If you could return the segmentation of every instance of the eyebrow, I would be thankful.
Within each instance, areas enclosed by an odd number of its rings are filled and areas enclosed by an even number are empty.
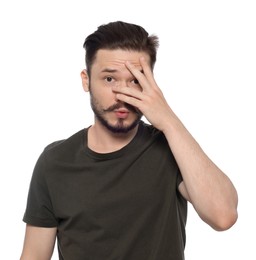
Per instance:
[[[119,72],[119,70],[110,68],[106,68],[104,69],[99,73],[115,73]],[[144,72],[141,68],[140,72],[144,74]]]
[[[106,73],[104,72],[111,73],[115,73],[119,71],[116,69],[106,68],[102,70],[101,73]]]

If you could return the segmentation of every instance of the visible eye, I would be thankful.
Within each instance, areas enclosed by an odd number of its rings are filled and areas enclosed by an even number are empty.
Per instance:
[[[136,79],[135,78],[132,82],[135,84],[139,84],[139,81]]]
[[[113,78],[109,76],[104,79],[108,82],[112,82],[113,80]]]

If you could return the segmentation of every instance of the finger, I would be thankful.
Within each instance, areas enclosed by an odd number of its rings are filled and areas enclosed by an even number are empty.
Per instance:
[[[155,81],[152,69],[150,65],[143,56],[142,58],[141,56],[140,61],[140,63],[142,67],[143,71],[144,74],[147,79],[152,86],[155,85],[156,85],[156,81]]]
[[[117,86],[113,86],[112,89],[113,92],[121,94],[128,96],[133,97],[140,100],[144,97],[143,96],[141,90],[138,90],[133,88]]]
[[[145,90],[150,88],[149,83],[145,75],[144,74],[143,68],[141,72],[138,68],[128,61],[126,61],[125,64],[127,68],[139,82],[140,86],[141,86],[142,90]]]
[[[123,102],[131,105],[139,109],[140,109],[141,103],[142,102],[138,99],[134,97],[126,95],[121,93],[117,93],[116,95],[116,99]]]

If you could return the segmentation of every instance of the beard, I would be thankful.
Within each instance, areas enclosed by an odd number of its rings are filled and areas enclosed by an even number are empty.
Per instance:
[[[142,116],[142,114],[139,110],[132,106],[126,103],[118,102],[114,104],[106,109],[103,109],[100,105],[96,98],[93,95],[91,91],[90,93],[90,97],[91,107],[93,111],[95,116],[103,126],[113,133],[119,133],[123,134],[127,133],[136,127],[140,121]],[[125,124],[124,119],[120,118],[118,120],[115,124],[110,124],[106,117],[106,114],[120,108],[125,108],[136,115],[136,118],[129,124]]]

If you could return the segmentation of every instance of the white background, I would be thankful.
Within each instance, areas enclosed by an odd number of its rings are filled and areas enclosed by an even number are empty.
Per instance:
[[[93,117],[89,103],[88,95],[82,91],[79,73],[84,67],[84,52],[82,45],[86,36],[96,30],[99,25],[112,21],[119,20],[140,24],[151,34],[157,34],[160,39],[160,47],[155,72],[155,76],[169,103],[206,152],[227,174],[231,178],[239,193],[239,219],[235,226],[224,232],[217,232],[202,222],[190,205],[187,226],[186,260],[239,260],[256,259],[255,245],[256,195],[254,180],[256,172],[255,162],[256,130],[255,122],[256,52],[256,15],[255,1],[218,0],[212,1],[187,0],[181,1],[154,1],[144,0],[116,1],[112,0],[70,1],[3,0],[0,4],[0,99],[1,127],[0,144],[1,160],[0,169],[1,241],[0,259],[18,259],[22,248],[25,225],[22,221],[30,179],[35,162],[44,147],[50,142],[67,137],[92,123]],[[57,259],[56,253],[52,259]]]

